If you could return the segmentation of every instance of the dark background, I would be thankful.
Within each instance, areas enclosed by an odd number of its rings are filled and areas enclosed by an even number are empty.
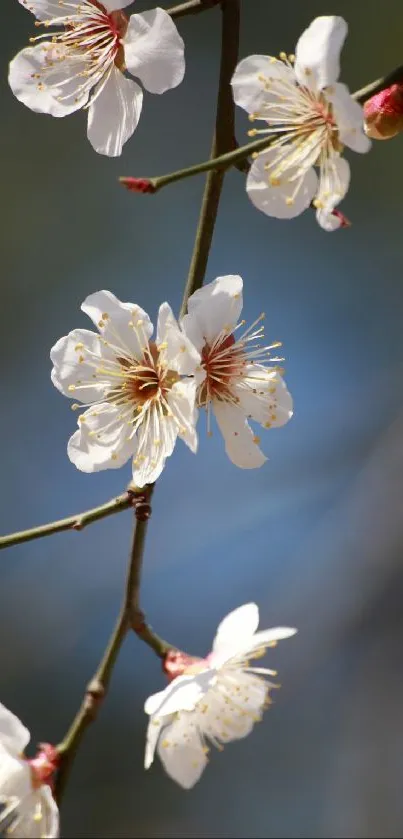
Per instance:
[[[145,697],[164,686],[158,660],[134,637],[128,638],[115,672],[109,699],[82,746],[63,807],[64,837],[353,837],[401,837],[403,829],[403,562],[403,441],[402,138],[375,145],[369,156],[349,154],[353,182],[342,208],[354,223],[351,229],[327,235],[309,211],[293,222],[270,220],[249,204],[240,172],[227,176],[207,277],[239,272],[245,281],[245,316],[249,320],[266,310],[268,337],[284,340],[288,384],[295,400],[295,417],[285,428],[261,436],[270,460],[260,471],[241,472],[227,460],[219,434],[207,440],[203,416],[200,423],[200,455],[195,459],[180,442],[157,487],[144,568],[143,604],[156,631],[194,653],[206,653],[220,618],[242,602],[257,600],[264,626],[288,623],[299,627],[299,635],[271,652],[269,665],[279,668],[282,688],[264,722],[246,740],[213,754],[208,770],[194,791],[184,792],[164,775],[158,763],[146,774],[142,767],[146,719],[142,710]],[[206,158],[210,145],[218,64],[220,18],[218,9],[177,21],[186,43],[187,71],[183,85],[161,97],[146,94],[141,124],[119,160],[98,157],[86,139],[84,113],[60,120],[34,114],[14,100],[6,81],[7,63],[35,31],[33,17],[15,0],[1,0],[1,130],[0,134],[2,291],[1,306],[1,532],[21,529],[97,505],[125,488],[131,469],[88,475],[78,472],[66,457],[66,443],[77,421],[66,400],[50,384],[49,349],[58,338],[76,326],[90,326],[78,307],[86,295],[102,287],[143,306],[153,318],[162,299],[178,308],[190,258],[203,186],[201,176],[168,188],[154,197],[130,195],[116,184],[119,174],[158,175]],[[36,740],[59,741],[70,722],[111,630],[120,602],[132,524],[127,511],[77,533],[61,534],[1,553],[1,700],[24,720]],[[301,32],[317,14],[342,14],[351,27],[342,60],[342,79],[354,90],[402,62],[403,9],[401,0],[344,0],[270,3],[266,0],[243,0],[240,54],[292,52]],[[238,140],[244,143],[248,122],[239,111]],[[141,11],[154,4],[139,0],[134,9]]]

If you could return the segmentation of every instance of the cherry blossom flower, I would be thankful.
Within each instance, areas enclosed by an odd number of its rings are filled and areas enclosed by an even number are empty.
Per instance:
[[[281,346],[280,341],[267,346],[262,346],[263,326],[257,326],[263,318],[263,314],[249,327],[245,329],[245,321],[239,321],[242,308],[242,280],[240,276],[227,275],[217,279],[194,293],[188,301],[188,314],[182,319],[182,329],[200,353],[203,379],[198,385],[197,396],[198,405],[206,408],[209,435],[212,410],[225,440],[226,452],[234,464],[244,469],[260,467],[266,460],[258,445],[260,440],[252,431],[247,421],[250,417],[267,429],[284,425],[292,415],[292,399],[280,375],[281,369],[274,363],[283,359],[271,358],[271,350]]]
[[[145,711],[150,717],[147,733],[145,757],[145,769],[149,768],[153,761],[156,748],[165,770],[181,787],[190,788],[199,780],[208,760],[209,743],[221,750],[225,744],[248,735],[256,722],[261,720],[262,712],[270,703],[270,690],[278,686],[267,680],[266,676],[276,676],[276,671],[250,665],[250,659],[262,657],[268,647],[276,646],[277,641],[295,635],[296,629],[279,627],[258,632],[259,612],[255,603],[248,603],[231,612],[219,625],[211,653],[204,659],[196,659],[179,654],[178,661],[183,664],[180,675],[176,676],[165,690],[149,697],[145,704]]]
[[[119,156],[126,141],[130,138],[138,124],[142,108],[143,92],[138,84],[125,76],[125,69],[138,78],[146,89],[153,93],[162,93],[177,86],[183,79],[185,67],[183,42],[171,18],[163,9],[159,8],[129,17],[122,11],[132,0],[47,0],[18,0],[37,17],[36,26],[45,28],[45,32],[30,40],[33,45],[21,51],[10,63],[9,83],[17,99],[34,111],[62,118],[81,108],[88,108],[88,137],[95,151],[110,156]]]
[[[172,454],[177,437],[181,437],[194,453],[197,448],[195,395],[197,378],[192,378],[200,361],[199,354],[180,330],[168,304],[163,302],[159,310],[156,341],[150,340],[154,327],[145,311],[133,303],[122,303],[110,291],[99,291],[86,298],[81,308],[99,329],[99,334],[85,329],[77,329],[60,339],[51,350],[51,359],[54,365],[51,376],[53,383],[63,394],[80,402],[73,405],[73,409],[88,408],[78,418],[78,429],[69,440],[67,452],[70,459],[81,471],[90,472],[119,467],[133,457],[133,481],[139,488],[156,480],[164,467],[166,458]]]
[[[312,202],[317,209],[317,220],[324,229],[332,230],[339,226],[330,214],[346,194],[350,179],[350,166],[341,155],[344,145],[360,153],[367,152],[371,145],[363,130],[363,110],[350,94],[346,85],[337,82],[340,70],[339,55],[347,33],[347,25],[343,18],[335,16],[323,16],[315,19],[299,39],[294,57],[281,52],[280,59],[262,55],[252,55],[239,63],[232,80],[234,101],[247,111],[251,121],[261,120],[266,126],[249,131],[250,136],[267,134],[269,148],[256,156],[247,177],[247,192],[254,205],[268,215],[283,219],[293,218],[303,212]]]
[[[29,760],[22,755],[30,739],[30,734],[17,717],[0,703],[0,835],[11,836],[15,839],[52,839],[59,835],[59,818],[58,809],[51,791],[51,784],[57,763],[56,749],[47,744],[42,746],[36,758]]]

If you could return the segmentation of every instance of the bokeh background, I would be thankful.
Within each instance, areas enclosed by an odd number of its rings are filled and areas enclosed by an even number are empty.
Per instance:
[[[245,281],[245,315],[249,321],[265,309],[269,337],[284,340],[287,382],[295,400],[295,417],[286,427],[263,436],[269,462],[258,472],[239,472],[226,458],[218,432],[209,440],[200,421],[200,455],[195,459],[180,442],[158,485],[147,545],[142,598],[148,617],[159,633],[196,654],[207,652],[218,621],[231,609],[251,599],[260,603],[262,626],[288,623],[299,627],[299,635],[271,652],[271,665],[279,669],[283,686],[264,722],[249,738],[213,755],[208,770],[195,790],[185,793],[164,775],[158,763],[143,773],[144,699],[164,685],[158,659],[134,637],[128,638],[115,672],[109,698],[82,746],[63,806],[64,837],[401,837],[403,829],[403,433],[402,138],[374,145],[370,156],[350,155],[353,183],[342,209],[354,221],[351,229],[326,235],[309,212],[293,222],[270,220],[248,203],[242,174],[234,170],[227,177],[206,279],[239,272]],[[117,185],[119,174],[159,175],[206,158],[211,143],[221,20],[218,9],[177,21],[186,43],[187,74],[181,87],[161,97],[146,94],[140,126],[118,161],[97,156],[87,141],[83,113],[61,120],[34,114],[15,101],[6,83],[7,63],[34,32],[32,16],[15,0],[1,0],[1,130],[0,134],[2,295],[1,300],[1,532],[9,532],[96,506],[124,489],[131,469],[86,475],[76,471],[66,456],[66,443],[77,422],[68,402],[50,384],[49,348],[74,326],[88,326],[79,306],[86,295],[102,287],[143,306],[153,317],[162,299],[179,308],[196,228],[203,183],[201,176],[168,188],[154,197],[129,194]],[[0,567],[1,700],[29,726],[34,740],[58,741],[71,721],[113,625],[121,598],[131,529],[131,513],[125,512],[77,533],[62,534],[2,552]],[[243,0],[240,53],[292,51],[300,33],[317,14],[342,14],[351,27],[343,55],[342,78],[354,90],[402,62],[403,9],[401,0],[349,2]],[[238,113],[238,139],[243,143],[248,125],[244,113]],[[138,12],[154,4],[137,0]]]

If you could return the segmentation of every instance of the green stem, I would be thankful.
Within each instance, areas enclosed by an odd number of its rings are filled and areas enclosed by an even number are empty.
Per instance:
[[[193,176],[207,172],[212,173],[217,172],[217,178],[214,182],[218,184],[223,177],[225,170],[234,165],[246,174],[249,168],[248,158],[252,155],[268,149],[275,138],[274,134],[270,139],[267,135],[260,139],[235,148],[232,134],[232,148],[222,153],[214,145],[211,157],[207,160],[189,167],[162,176],[146,179],[152,188],[147,191],[154,193],[168,185]],[[403,64],[386,76],[371,83],[352,94],[353,98],[361,104],[365,103],[369,98],[392,84],[403,80]],[[198,249],[203,248],[203,242],[196,241]],[[212,177],[207,181],[207,186],[211,183]],[[123,182],[129,179],[121,178]],[[210,210],[208,204],[206,212]],[[213,205],[213,199],[209,199]]]
[[[219,4],[220,0],[188,0],[188,2],[184,2],[168,9],[165,11],[173,18],[178,18],[190,14],[196,14],[211,8]]]
[[[199,171],[208,171],[191,262],[181,308],[181,316],[186,313],[188,299],[203,283],[210,250],[224,178],[224,169],[213,164],[219,155],[225,155],[234,145],[234,105],[230,83],[238,58],[239,29],[240,17],[238,0],[224,0],[221,2],[222,18],[221,56],[215,129],[212,146],[210,165]]]
[[[370,83],[353,94],[353,96],[360,104],[364,104],[371,97],[391,85],[399,82],[403,82],[403,65],[396,68],[387,75]]]
[[[88,525],[94,522],[128,508],[133,504],[133,492],[127,491],[121,495],[96,508],[56,521],[43,525],[1,537],[0,538],[0,549],[8,547],[67,530],[74,530],[79,531]]]

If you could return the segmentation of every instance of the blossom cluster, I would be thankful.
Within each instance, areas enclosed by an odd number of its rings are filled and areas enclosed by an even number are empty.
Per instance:
[[[267,668],[251,666],[250,661],[263,655],[280,640],[293,636],[296,630],[287,626],[258,631],[259,613],[256,603],[248,603],[231,612],[218,626],[211,653],[204,659],[192,657],[178,651],[172,651],[166,656],[165,670],[170,682],[166,689],[149,697],[145,704],[145,712],[149,716],[144,763],[146,770],[151,766],[156,748],[167,774],[183,788],[189,789],[198,781],[208,762],[209,744],[221,750],[225,744],[247,736],[270,704],[270,691],[279,686],[266,677],[276,677],[276,671]],[[30,738],[28,731],[10,711],[0,704],[0,835],[11,835],[17,839],[53,839],[59,835],[59,813],[52,792],[59,759],[57,749],[42,743],[36,758],[29,759],[23,754]]]
[[[134,484],[141,488],[158,478],[179,436],[194,453],[198,443],[196,428],[199,408],[204,408],[207,415],[207,430],[211,434],[211,416],[213,412],[224,439],[226,451],[233,463],[244,469],[260,467],[266,459],[259,447],[259,440],[250,427],[248,420],[252,419],[266,429],[281,426],[292,416],[292,401],[277,363],[282,360],[272,353],[281,343],[263,344],[262,314],[248,329],[240,318],[242,307],[242,278],[230,275],[218,278],[194,293],[188,301],[188,312],[179,325],[168,303],[164,302],[159,310],[156,334],[153,341],[153,326],[146,312],[137,305],[120,301],[109,291],[97,292],[86,298],[81,308],[92,320],[99,332],[77,328],[58,341],[51,351],[53,384],[65,395],[74,399],[73,408],[82,411],[78,417],[78,429],[68,441],[68,456],[80,471],[89,472],[120,467],[131,458]]]
[[[62,394],[73,400],[72,409],[78,412],[77,428],[66,445],[69,459],[83,473],[119,468],[131,460],[133,487],[142,489],[158,480],[180,437],[194,455],[198,448],[197,427],[200,411],[205,411],[208,436],[216,422],[231,462],[241,469],[259,468],[266,460],[251,422],[269,430],[286,424],[293,414],[292,399],[284,381],[280,341],[265,342],[262,312],[249,327],[242,318],[243,282],[239,275],[222,275],[193,293],[187,301],[187,312],[178,321],[167,301],[160,304],[155,332],[147,312],[135,303],[120,301],[111,291],[103,290],[88,295],[80,307],[96,329],[79,328],[60,338],[51,350],[51,381]],[[252,55],[240,61],[231,78],[233,101],[249,115],[251,137],[262,137],[247,147],[255,149],[245,184],[251,203],[268,216],[289,220],[313,206],[319,226],[328,232],[347,225],[346,219],[337,208],[350,184],[350,165],[343,155],[345,147],[362,154],[370,149],[370,137],[388,138],[403,129],[402,85],[396,84],[376,96],[365,112],[340,79],[340,55],[347,33],[347,24],[340,16],[320,16],[300,35],[294,54]],[[118,157],[139,123],[143,102],[143,89],[159,95],[180,85],[185,73],[184,43],[169,12],[160,9],[127,15],[128,0],[18,0],[36,19],[37,33],[10,63],[9,82],[14,95],[31,110],[60,118],[82,109],[87,111],[87,136],[96,153]],[[259,610],[253,602],[233,610],[219,625],[210,653],[202,659],[171,648],[163,660],[169,686],[146,699],[145,712],[148,717],[144,768],[151,767],[156,751],[168,775],[186,790],[198,781],[207,765],[211,745],[218,749],[249,734],[270,702],[276,671],[250,663],[297,630],[286,626],[259,631]],[[0,835],[19,837],[58,837],[59,813],[53,790],[63,755],[57,747],[41,743],[35,758],[25,756],[30,733],[10,711],[0,704]],[[128,179],[138,192],[156,191],[147,179]]]
[[[253,55],[241,60],[231,81],[235,103],[248,112],[249,120],[263,127],[250,129],[250,135],[267,135],[267,148],[257,154],[247,178],[246,189],[253,204],[267,215],[283,219],[296,217],[312,204],[316,209],[317,220],[323,229],[331,232],[344,224],[344,217],[336,208],[347,192],[350,180],[350,166],[342,154],[345,146],[359,153],[367,152],[371,144],[364,130],[363,110],[350,94],[346,85],[338,81],[340,69],[339,56],[348,31],[346,21],[338,16],[322,16],[315,19],[298,40],[295,55],[282,52],[279,56]],[[143,89],[126,72],[138,79],[147,91],[160,94],[179,85],[185,74],[184,44],[170,15],[161,8],[129,16],[123,11],[133,0],[22,0],[18,1],[36,16],[40,34],[31,39],[32,45],[19,52],[10,64],[9,82],[15,97],[34,111],[62,118],[82,108],[88,111],[87,137],[97,153],[117,157],[137,127],[143,104]]]

